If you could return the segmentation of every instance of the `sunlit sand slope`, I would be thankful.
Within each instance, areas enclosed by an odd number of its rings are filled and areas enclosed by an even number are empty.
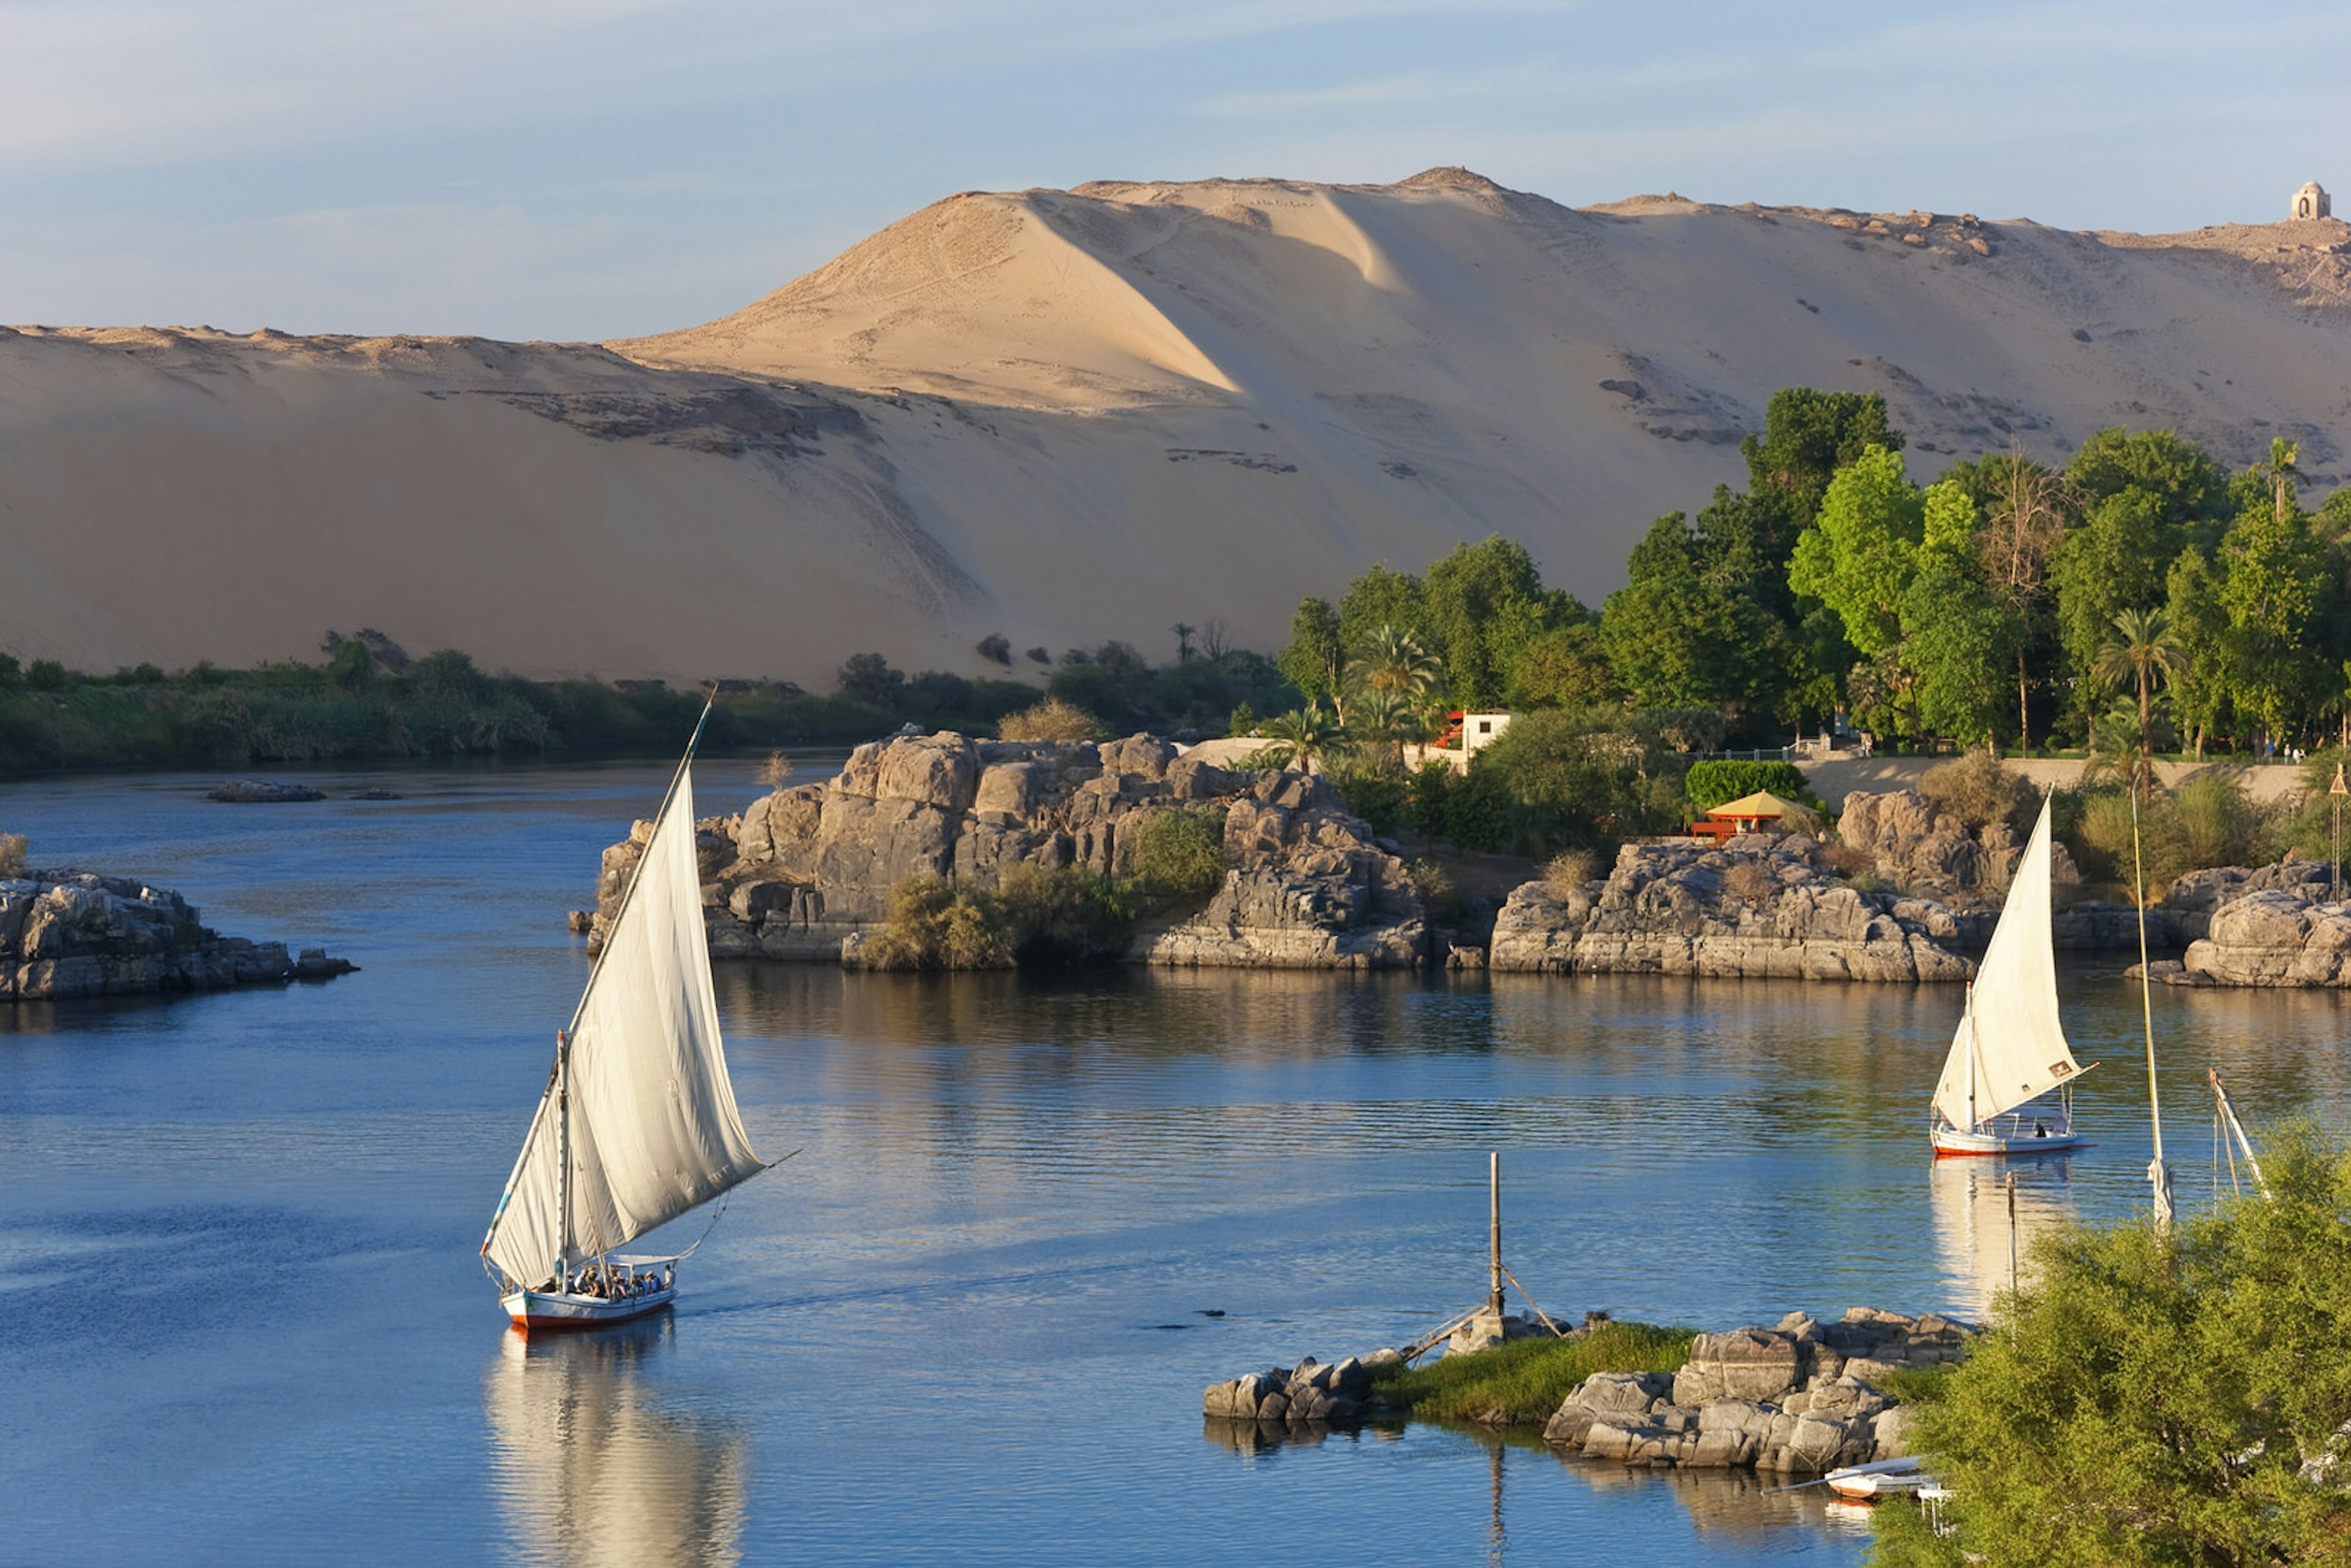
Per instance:
[[[1499,530],[1528,538],[1553,579],[1594,601],[1620,580],[1625,550],[1659,512],[1701,505],[1781,385],[1881,390],[1913,438],[1914,470],[2010,444],[2054,456],[2105,423],[2178,427],[2241,464],[2289,435],[2316,483],[2338,479],[2351,430],[2351,227],[2333,221],[2226,227],[2178,236],[2090,235],[1949,214],[1709,207],[1663,196],[1573,211],[1454,170],[1375,188],[1218,180],[956,196],[917,213],[735,315],[684,332],[596,346],[29,329],[0,340],[0,648],[91,665],[308,654],[326,629],[374,625],[413,648],[453,643],[517,670],[824,678],[848,651],[978,673],[973,643],[989,631],[1051,649],[1116,635],[1164,653],[1170,622],[1222,620],[1241,643],[1276,641],[1292,604],[1380,559],[1416,568],[1458,540]]]

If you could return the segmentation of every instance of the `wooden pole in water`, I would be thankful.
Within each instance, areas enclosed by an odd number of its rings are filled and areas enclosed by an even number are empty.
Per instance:
[[[1503,1272],[1501,1260],[1501,1235],[1499,1196],[1499,1153],[1489,1150],[1489,1309],[1499,1321],[1503,1310]]]
[[[2012,1169],[2006,1174],[2005,1186],[2009,1224],[2009,1245],[2011,1270],[2011,1286],[2012,1295],[2018,1289],[2018,1239],[2016,1202],[2017,1186],[2016,1173]]]

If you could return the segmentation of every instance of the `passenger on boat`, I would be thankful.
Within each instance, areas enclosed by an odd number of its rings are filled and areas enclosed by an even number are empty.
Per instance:
[[[2034,1138],[2046,1138],[2049,1134],[2045,1123],[2036,1120],[2034,1126]]]

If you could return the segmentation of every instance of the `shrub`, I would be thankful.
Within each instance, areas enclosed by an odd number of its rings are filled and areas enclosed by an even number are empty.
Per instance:
[[[1918,792],[1944,810],[1957,816],[1972,831],[2005,821],[2022,835],[2030,830],[2039,801],[2028,781],[1985,751],[1971,751],[1964,757],[1927,769],[1918,781]]]
[[[1405,877],[1431,917],[1447,921],[1458,918],[1463,911],[1458,879],[1450,867],[1432,858],[1421,857],[1405,863]]]
[[[793,766],[788,755],[779,749],[770,752],[760,770],[759,783],[771,789],[782,788],[794,772]]]
[[[1098,741],[1107,738],[1107,729],[1089,713],[1059,696],[1049,696],[1020,711],[1006,716],[999,724],[999,734],[1002,739],[1023,741]]]
[[[62,663],[52,660],[34,660],[25,672],[25,685],[32,690],[53,693],[67,690],[70,683],[70,676]]]
[[[1408,819],[1411,782],[1393,771],[1359,766],[1351,766],[1326,775],[1339,790],[1349,810],[1366,821],[1376,836],[1394,837]]]
[[[1163,901],[1189,901],[1207,898],[1224,883],[1225,871],[1221,814],[1215,811],[1162,808],[1146,813],[1137,829],[1133,871],[1144,894]]]
[[[1544,877],[1553,893],[1563,896],[1593,879],[1599,858],[1588,848],[1576,847],[1562,851],[1552,857],[1545,867]]]
[[[1760,860],[1745,859],[1731,866],[1724,876],[1724,890],[1732,897],[1745,903],[1759,904],[1775,896],[1780,891],[1781,883],[1771,868]]]
[[[2030,1284],[1996,1301],[1990,1330],[1918,1410],[1912,1440],[1956,1497],[1943,1515],[1957,1534],[1938,1541],[1906,1510],[1882,1509],[1876,1562],[2141,1564],[2339,1563],[2351,1531],[2351,1492],[2339,1482],[2351,1446],[2343,1420],[2351,1405],[2351,1363],[2340,1352],[2351,1331],[2351,1155],[2304,1130],[2266,1138],[2267,1196],[2244,1195],[2159,1229],[2145,1210],[2110,1228],[2072,1228],[2035,1240]]]
[[[1516,820],[1510,784],[1499,770],[1480,765],[1451,783],[1445,795],[1443,837],[1467,851],[1499,852],[1510,847],[1517,839]]]
[[[2247,796],[2235,776],[2209,770],[2190,778],[2170,794],[2170,805],[2177,815],[2179,836],[2189,869],[2261,862],[2270,859],[2273,815]]]
[[[1795,801],[1809,796],[1808,782],[1797,766],[1787,761],[1708,759],[1691,765],[1684,783],[1688,800],[1704,810],[1760,791],[1768,791],[1785,800]]]
[[[1002,898],[935,877],[917,877],[901,884],[892,892],[888,924],[867,940],[862,956],[869,967],[879,969],[935,969],[965,970],[1010,967],[1014,961],[1016,929]]]
[[[1069,965],[1120,956],[1131,936],[1138,911],[1132,884],[1101,876],[1080,864],[1049,870],[1027,862],[1009,867],[1001,880],[998,898],[1007,921],[1013,960],[1029,965]]]
[[[26,874],[28,841],[25,834],[0,833],[0,879],[19,879]]]
[[[1874,877],[1876,863],[1875,854],[1862,847],[1839,841],[1823,844],[1823,856],[1836,872],[1849,881],[1855,881],[1865,875]]]

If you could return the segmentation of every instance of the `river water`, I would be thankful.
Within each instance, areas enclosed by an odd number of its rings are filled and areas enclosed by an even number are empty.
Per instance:
[[[796,1157],[738,1192],[688,1267],[675,1312],[644,1327],[528,1345],[507,1329],[475,1253],[588,967],[561,915],[590,896],[598,851],[659,799],[665,768],[321,772],[325,803],[236,807],[203,801],[213,778],[81,779],[0,785],[0,829],[30,833],[37,863],[89,865],[179,888],[226,932],[331,947],[363,972],[288,990],[0,1009],[0,1557],[30,1562],[407,1560],[544,1563],[1162,1563],[1247,1554],[1384,1562],[1856,1563],[1867,1529],[1812,1492],[1764,1497],[1752,1479],[1630,1472],[1434,1425],[1237,1452],[1198,1416],[1201,1386],[1251,1368],[1403,1342],[1483,1296],[1487,1150],[1502,1156],[1507,1260],[1545,1309],[1719,1327],[1858,1304],[1975,1314],[2009,1274],[2002,1165],[1928,1158],[1922,1117],[1960,1001],[1956,990],[1743,982],[1104,972],[1061,979],[852,976],[820,967],[722,966],[719,994],[737,1093],[760,1152]],[[2204,1068],[2220,1065],[2252,1128],[2304,1110],[2340,1125],[2349,1095],[2335,996],[2159,992],[2168,1149],[2183,1202],[2203,1202],[2214,1180]],[[2067,1027],[2092,1071],[2076,1092],[2095,1148],[2018,1166],[2022,1228],[2143,1205],[2149,1144],[2137,993],[2109,960],[2068,965]],[[696,769],[705,813],[754,798],[753,764],[714,760]]]

